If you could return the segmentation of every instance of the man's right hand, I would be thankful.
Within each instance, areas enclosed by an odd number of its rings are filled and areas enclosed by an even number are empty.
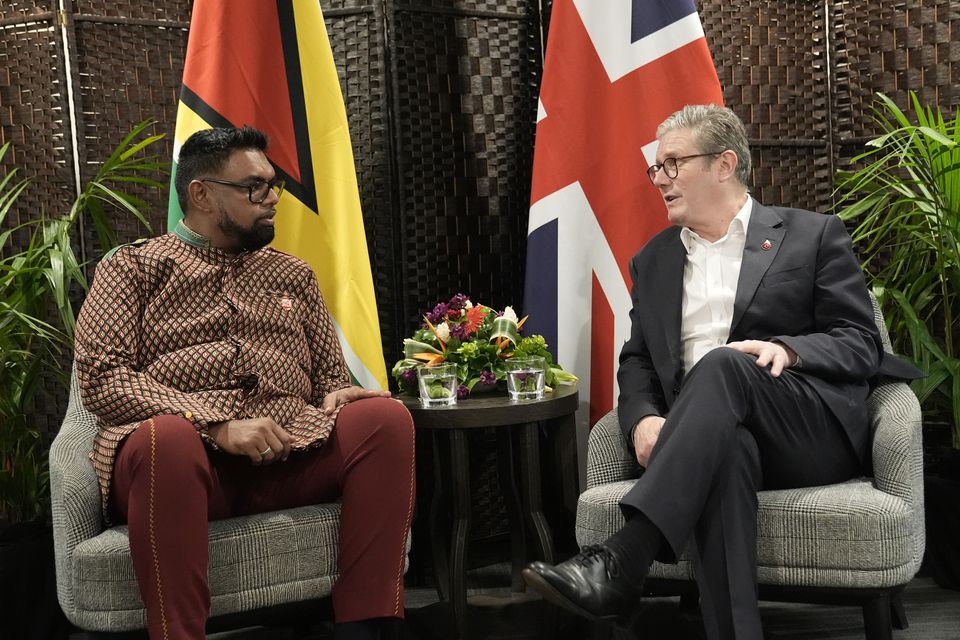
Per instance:
[[[280,460],[285,461],[290,454],[292,437],[271,418],[256,418],[232,420],[212,424],[207,431],[220,448],[230,454],[248,456],[254,465],[267,464]]]
[[[633,443],[635,450],[638,463],[645,468],[647,467],[650,455],[658,439],[662,427],[665,422],[665,418],[658,416],[650,415],[641,419],[633,429]]]

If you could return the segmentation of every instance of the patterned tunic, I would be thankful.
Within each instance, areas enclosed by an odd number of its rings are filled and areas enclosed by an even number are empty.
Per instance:
[[[114,461],[119,444],[144,420],[160,414],[179,414],[194,424],[209,447],[216,448],[206,431],[210,424],[231,419],[270,417],[292,435],[294,451],[321,445],[332,431],[336,414],[328,416],[319,407],[326,394],[351,384],[335,330],[310,267],[299,259],[270,248],[232,254],[208,247],[205,240],[181,224],[175,231],[137,246],[125,246],[101,262],[81,311],[76,330],[76,360],[80,395],[85,407],[98,417],[99,427],[91,457],[101,488],[105,518]]]

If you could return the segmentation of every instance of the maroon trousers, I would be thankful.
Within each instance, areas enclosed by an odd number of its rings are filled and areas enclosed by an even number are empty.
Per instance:
[[[406,540],[413,512],[415,485],[414,431],[411,416],[402,404],[389,398],[369,398],[347,404],[340,412],[331,437],[320,449],[292,453],[287,461],[254,467],[248,459],[220,453],[209,455],[192,424],[178,416],[164,415],[146,421],[123,442],[115,466],[111,497],[111,508],[128,523],[131,553],[141,595],[146,606],[149,632],[152,638],[202,639],[211,601],[207,581],[209,520],[341,500],[339,575],[332,594],[336,622],[403,616],[403,575],[406,553]]]

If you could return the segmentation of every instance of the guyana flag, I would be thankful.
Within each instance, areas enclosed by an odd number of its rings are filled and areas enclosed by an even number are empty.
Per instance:
[[[350,371],[357,383],[368,388],[387,388],[375,300],[345,108],[331,50],[318,0],[198,0],[194,1],[175,135],[173,174],[180,146],[193,132],[210,127],[252,125],[269,136],[268,156],[287,186],[277,206],[275,248],[300,257],[312,267],[335,323]],[[182,216],[171,181],[168,224],[171,229]]]

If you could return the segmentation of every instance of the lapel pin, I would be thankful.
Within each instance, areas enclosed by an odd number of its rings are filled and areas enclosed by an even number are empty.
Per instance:
[[[768,251],[772,248],[773,244],[772,243],[769,239],[765,239],[763,243],[761,245],[761,249],[764,251]]]
[[[279,304],[282,309],[286,311],[290,311],[293,306],[293,302],[291,298],[285,295],[279,299]]]

